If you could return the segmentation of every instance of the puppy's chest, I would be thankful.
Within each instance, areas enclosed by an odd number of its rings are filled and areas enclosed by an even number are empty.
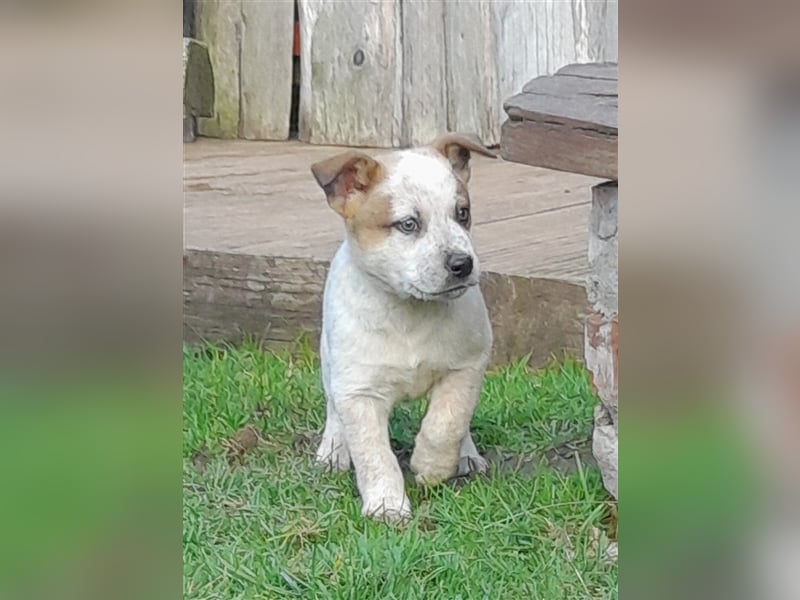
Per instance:
[[[395,324],[386,328],[382,335],[377,337],[380,341],[382,361],[390,369],[400,371],[417,392],[421,387],[426,389],[446,372],[464,367],[475,363],[482,350],[481,346],[468,329],[456,326],[451,322],[444,320],[430,323],[423,322]]]
[[[419,397],[427,393],[435,383],[441,379],[443,375],[454,368],[459,368],[463,361],[456,350],[449,348],[444,348],[441,343],[435,343],[429,340],[427,343],[413,344],[406,338],[401,343],[391,344],[388,339],[380,362],[384,365],[378,375],[382,382],[394,387],[399,396]]]

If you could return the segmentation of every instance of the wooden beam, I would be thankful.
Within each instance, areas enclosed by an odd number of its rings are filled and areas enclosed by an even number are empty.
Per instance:
[[[561,69],[554,75],[534,79],[525,85],[522,92],[508,99],[503,105],[510,119],[503,124],[501,154],[507,160],[543,167],[617,180],[618,101],[616,64],[598,63],[583,65],[569,65]]]
[[[243,1],[241,5],[241,58],[240,71],[241,93],[240,133],[242,138],[258,140],[287,140],[289,135],[293,69],[292,55],[294,28],[294,8],[292,2],[259,2]]]
[[[187,249],[184,253],[184,339],[188,344],[203,341],[238,343],[247,335],[256,336],[267,346],[279,346],[293,343],[302,332],[308,334],[313,344],[317,344],[320,331],[322,294],[328,262],[306,258],[287,258]],[[495,337],[492,364],[503,364],[530,354],[530,364],[536,367],[543,366],[554,356],[568,355],[581,357],[583,349],[583,317],[586,311],[584,286],[562,281],[514,276],[488,272],[483,275],[481,284],[490,314]]]
[[[556,121],[508,120],[502,127],[501,155],[505,160],[563,171],[617,180],[617,136],[608,134],[600,129],[593,129]]]

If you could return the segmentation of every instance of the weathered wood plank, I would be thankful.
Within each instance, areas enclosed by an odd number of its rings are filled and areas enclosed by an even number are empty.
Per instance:
[[[618,81],[618,64],[615,62],[597,62],[599,63],[579,64],[572,64],[566,65],[558,70],[554,75],[565,75],[595,79],[603,79],[607,80]]]
[[[526,83],[522,88],[522,92],[537,95],[549,95],[558,97],[589,96],[603,101],[612,100],[616,104],[618,97],[618,87],[616,79],[598,78],[557,73],[555,76],[536,78]]]
[[[503,105],[509,117],[513,120],[534,120],[569,124],[575,127],[588,127],[610,135],[616,135],[618,110],[616,97],[608,97],[588,95],[551,95],[525,92],[511,97]]]
[[[330,2],[323,0],[299,0],[301,32],[301,87],[299,117],[299,138],[317,144],[390,147],[400,144],[402,104],[401,25],[399,0],[362,2]]]
[[[525,120],[520,121],[508,120],[503,126],[501,154],[505,160],[586,175],[617,180],[617,136],[609,134],[603,131],[573,126],[565,123]]]
[[[248,334],[268,341],[288,342],[307,330],[315,338],[319,332],[320,300],[328,265],[320,261],[188,250],[184,254],[184,339],[190,343],[206,340],[218,342],[239,342]]]
[[[446,3],[423,0],[403,0],[402,9],[402,47],[403,93],[401,146],[405,147],[426,144],[448,129],[447,112],[446,59],[444,39],[444,14]]]
[[[322,293],[328,262],[305,258],[282,258],[186,249],[184,253],[184,338],[189,344],[204,341],[238,343],[248,334],[261,339],[267,346],[291,342],[304,332],[316,346],[320,330]],[[485,273],[481,283],[490,313],[495,339],[492,363],[502,364],[530,353],[530,364],[537,367],[546,364],[552,356],[567,354],[580,357],[583,345],[583,316],[587,310],[583,286],[557,281]]]
[[[198,129],[201,134],[213,137],[234,138],[239,136],[240,96],[240,70],[241,4],[240,0],[208,0],[203,2],[198,2],[195,9],[197,38],[207,44],[214,76],[215,116],[208,118],[201,118],[198,122]]]
[[[603,41],[601,54],[591,62],[618,62],[618,2],[616,0],[606,2],[605,18],[602,28],[602,35]]]
[[[616,26],[617,4],[616,0],[604,1],[585,1],[573,0],[572,9],[576,26],[575,40],[577,53],[576,60],[570,62],[585,63],[596,63],[611,60],[616,61],[617,51],[617,30]]]
[[[613,179],[617,179],[617,124],[618,118],[617,65],[609,62],[590,65],[569,65],[559,70],[555,75],[537,78],[525,84],[523,93],[512,96],[503,105],[510,118],[503,126],[501,154],[505,159],[537,166]]]
[[[490,316],[494,337],[491,362],[494,366],[509,363],[530,354],[528,364],[535,368],[543,367],[554,357],[563,358],[566,354],[578,358],[582,357],[583,341],[583,315],[587,312],[584,286],[556,280],[505,275],[492,272],[482,274],[481,286]]]
[[[500,110],[497,81],[497,57],[495,47],[493,10],[491,3],[486,1],[455,0],[445,3],[444,13],[445,29],[444,33],[447,73],[447,121],[449,131],[475,132],[486,146],[498,144],[500,137]]]
[[[241,1],[241,63],[240,67],[241,95],[241,116],[240,133],[242,138],[264,140],[288,140],[291,107],[292,63],[294,8],[292,1],[257,2]]]
[[[475,132],[488,145],[498,144],[504,115],[499,102],[537,75],[549,74],[567,63],[605,60],[609,44],[617,42],[606,32],[610,14],[616,15],[615,2],[606,0],[587,4],[583,0],[528,2],[456,0],[445,2],[410,0],[402,0],[370,1],[344,0],[334,3],[317,0],[300,0],[302,57],[300,107],[300,139],[318,144],[394,147],[427,142],[445,129]],[[439,38],[444,44],[430,44]]]

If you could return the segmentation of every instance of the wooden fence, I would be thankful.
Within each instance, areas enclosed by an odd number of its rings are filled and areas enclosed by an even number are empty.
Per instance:
[[[399,148],[429,141],[445,130],[473,131],[488,145],[498,144],[504,114],[501,103],[534,77],[551,73],[572,62],[617,61],[617,0],[447,1],[415,0],[297,0],[300,40],[299,138],[310,143]],[[216,115],[199,121],[199,133],[214,137],[280,140],[289,138],[292,91],[295,8],[294,1],[205,0],[195,3],[195,36],[208,44],[215,80]]]

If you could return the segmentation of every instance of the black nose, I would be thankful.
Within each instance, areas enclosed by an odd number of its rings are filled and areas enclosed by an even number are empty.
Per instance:
[[[471,274],[473,269],[473,262],[472,257],[466,254],[459,253],[451,255],[447,258],[446,265],[448,271],[458,278],[465,278]]]

